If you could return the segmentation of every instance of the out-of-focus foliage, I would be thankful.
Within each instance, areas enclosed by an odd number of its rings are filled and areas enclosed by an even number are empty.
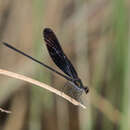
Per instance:
[[[89,95],[82,95],[82,102],[86,105],[87,109],[84,110],[67,102],[59,97],[45,90],[33,86],[29,88],[30,84],[14,79],[3,76],[0,76],[0,107],[12,111],[12,114],[8,114],[0,112],[0,130],[43,130],[41,129],[51,130],[126,130],[130,129],[130,126],[128,122],[128,108],[130,108],[128,101],[128,86],[130,86],[129,75],[130,70],[128,68],[130,65],[129,51],[130,47],[129,45],[130,41],[129,20],[130,19],[129,12],[130,3],[129,0],[63,0],[20,0],[22,1],[14,0],[0,0],[0,39],[9,43],[29,54],[34,56],[48,64],[54,68],[58,69],[51,60],[47,52],[42,36],[42,32],[43,28],[48,27],[52,28],[57,35],[67,56],[69,57],[76,68],[80,78],[82,79],[84,84],[89,86],[90,90]],[[8,49],[0,44],[0,68],[8,70],[28,76],[51,85],[56,88],[62,88],[65,81],[64,79],[54,74],[47,71],[46,69],[22,56]]]

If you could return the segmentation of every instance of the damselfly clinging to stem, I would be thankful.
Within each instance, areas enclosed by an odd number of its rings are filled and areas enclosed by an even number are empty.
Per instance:
[[[87,94],[89,91],[88,87],[84,87],[82,82],[78,76],[78,75],[74,67],[63,51],[57,38],[53,31],[49,28],[45,28],[43,31],[43,36],[46,43],[47,48],[50,56],[54,62],[65,74],[65,75],[52,68],[51,67],[36,59],[21,51],[17,49],[11,45],[5,42],[1,41],[1,43],[11,49],[29,58],[45,67],[50,70],[56,73],[61,76],[67,80],[72,84],[74,88],[78,88],[76,89],[81,91],[79,92],[83,92],[83,91]]]

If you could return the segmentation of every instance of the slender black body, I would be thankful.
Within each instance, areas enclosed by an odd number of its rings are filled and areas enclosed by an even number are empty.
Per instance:
[[[78,75],[75,69],[68,58],[67,57],[64,53],[57,38],[56,37],[56,36],[53,31],[49,28],[45,28],[43,31],[43,36],[46,43],[47,48],[50,55],[55,64],[63,71],[66,75],[63,74],[54,69],[40,61],[39,61],[36,59],[21,51],[17,49],[11,45],[5,42],[1,41],[0,42],[7,47],[23,55],[40,64],[50,70],[54,72],[63,77],[72,83],[74,87],[75,87],[81,90],[85,91],[86,95],[87,94],[89,90],[88,87],[84,87],[82,83],[82,82],[78,76]]]

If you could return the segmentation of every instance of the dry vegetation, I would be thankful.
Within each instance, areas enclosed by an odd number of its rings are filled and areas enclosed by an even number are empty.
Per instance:
[[[47,52],[42,36],[42,32],[43,28],[48,27],[52,28],[56,33],[68,57],[69,57],[76,68],[85,85],[89,86],[90,90],[90,94],[82,96],[82,101],[88,109],[83,109],[73,105],[58,96],[40,88],[32,86],[31,84],[11,78],[0,75],[0,111],[0,130],[39,130],[43,129],[50,130],[128,130],[130,126],[128,123],[128,108],[130,108],[128,101],[128,86],[130,85],[129,76],[129,71],[128,66],[130,66],[130,62],[128,49],[130,48],[128,45],[129,41],[129,10],[130,2],[127,0],[66,0],[63,1],[59,0],[24,0],[20,1],[16,0],[0,0],[0,40],[5,41],[46,63],[54,68],[58,69],[51,60]],[[8,70],[17,73],[31,77],[39,81],[55,86],[55,88],[62,88],[66,80],[52,73],[49,72],[39,65],[16,53],[1,45],[0,43],[0,69]],[[12,114],[4,113],[3,109],[7,110],[11,110]]]

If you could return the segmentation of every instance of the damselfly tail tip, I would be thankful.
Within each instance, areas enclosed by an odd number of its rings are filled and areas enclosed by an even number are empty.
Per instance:
[[[0,41],[2,44],[7,46],[7,43],[0,40]]]

